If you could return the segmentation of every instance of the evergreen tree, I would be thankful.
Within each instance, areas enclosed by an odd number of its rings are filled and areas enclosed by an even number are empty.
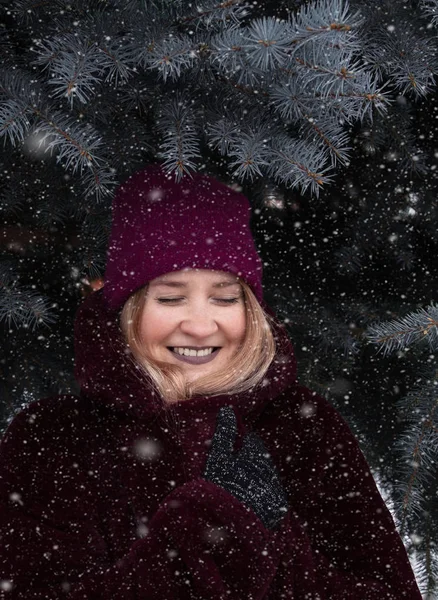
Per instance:
[[[1,403],[4,426],[23,404],[47,394],[78,391],[72,375],[73,316],[81,297],[98,285],[104,271],[112,192],[117,184],[148,161],[159,160],[178,181],[196,171],[206,171],[244,190],[255,206],[254,227],[265,264],[266,296],[290,329],[299,357],[301,380],[329,397],[350,423],[388,498],[426,596],[433,599],[438,582],[436,481],[433,476],[436,457],[436,362],[438,309],[435,304],[437,228],[435,120],[438,114],[434,94],[437,57],[438,0],[286,1],[252,4],[241,1],[99,0],[46,0],[11,0],[2,3],[0,102],[0,131],[5,140],[1,154],[0,319],[3,327]]]

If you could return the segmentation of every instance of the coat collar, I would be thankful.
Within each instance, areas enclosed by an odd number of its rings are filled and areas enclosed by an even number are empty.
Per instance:
[[[79,308],[75,322],[75,374],[83,394],[117,411],[131,414],[137,419],[155,419],[169,410],[160,395],[147,388],[138,370],[133,365],[123,339],[119,323],[120,311],[109,310],[101,289],[88,297]],[[171,404],[171,412],[182,423],[189,423],[204,413],[209,421],[218,411],[221,406],[231,405],[246,425],[250,425],[257,419],[268,403],[284,391],[296,378],[296,363],[292,346],[283,327],[279,325],[275,328],[275,336],[278,350],[277,355],[270,367],[262,385],[255,390],[237,394],[227,394],[210,397],[196,397]],[[264,304],[264,309],[274,317],[272,310]]]

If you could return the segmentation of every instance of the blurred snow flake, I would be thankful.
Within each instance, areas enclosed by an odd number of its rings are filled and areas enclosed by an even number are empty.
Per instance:
[[[276,186],[270,185],[268,184],[266,187],[263,201],[265,206],[271,208],[281,210],[285,208],[285,201],[284,196]]]
[[[21,494],[14,492],[12,493],[11,493],[9,497],[12,502],[15,502],[21,505],[23,505],[23,502],[21,498]]]
[[[411,542],[416,546],[420,545],[423,541],[423,537],[415,533],[412,533],[410,536]]]
[[[219,527],[208,527],[204,532],[204,540],[213,545],[222,544],[226,541],[228,535],[225,528]]]
[[[420,198],[419,194],[415,192],[409,192],[408,195],[408,200],[410,204],[417,204]]]
[[[137,524],[137,536],[140,538],[144,538],[148,535],[149,531],[149,529],[145,523],[141,522]]]
[[[50,151],[50,154],[52,154],[53,147],[50,142],[52,141],[52,137],[45,132],[40,131],[36,129],[25,138],[23,142],[23,150],[25,154],[31,158],[42,160],[47,151]]]
[[[311,417],[315,412],[315,406],[313,403],[305,402],[301,405],[300,411],[301,415],[306,418]]]
[[[344,378],[340,377],[334,380],[330,385],[330,391],[335,395],[339,396],[343,396],[351,392],[351,382]]]
[[[11,591],[13,587],[13,584],[11,580],[6,580],[6,579],[4,580],[0,580],[0,589],[4,591]]]
[[[161,453],[161,446],[155,439],[149,438],[140,438],[135,441],[133,448],[133,451],[136,457],[141,460],[152,461],[157,459]]]
[[[153,188],[148,194],[148,201],[153,202],[157,202],[162,200],[164,196],[165,192],[162,188]]]

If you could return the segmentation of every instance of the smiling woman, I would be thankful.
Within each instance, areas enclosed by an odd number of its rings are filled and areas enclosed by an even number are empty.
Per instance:
[[[158,277],[131,296],[125,304],[121,316],[121,326],[134,358],[143,367],[145,377],[150,378],[169,402],[188,398],[198,394],[212,395],[221,392],[241,392],[255,386],[263,379],[275,353],[275,344],[270,325],[271,317],[265,314],[248,285],[224,272],[201,269],[188,269]]]
[[[245,312],[242,294],[238,282],[232,283],[234,297],[225,296],[221,288],[227,282],[220,273],[204,270],[189,270],[168,275],[164,278],[156,279],[149,284],[141,317],[140,332],[140,343],[144,344],[145,352],[157,361],[178,365],[189,383],[204,376],[226,369],[236,355],[245,335]],[[172,291],[178,295],[168,295]]]
[[[249,199],[209,176],[199,175],[178,185],[156,164],[133,175],[118,189],[113,202],[113,218],[104,287],[87,298],[78,311],[75,326],[76,377],[81,387],[80,395],[48,398],[31,404],[12,421],[0,446],[0,598],[15,600],[299,600],[421,600],[405,549],[360,448],[344,420],[326,399],[299,385],[293,349],[286,332],[263,300],[262,265],[250,231]]]

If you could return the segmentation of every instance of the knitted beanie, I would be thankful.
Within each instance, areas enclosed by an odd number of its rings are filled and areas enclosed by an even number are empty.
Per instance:
[[[121,308],[130,295],[153,279],[164,274],[188,268],[219,270],[232,273],[241,278],[251,287],[258,300],[262,301],[262,262],[257,253],[249,225],[250,217],[250,206],[247,198],[210,176],[197,174],[178,183],[170,176],[165,173],[160,165],[154,164],[134,174],[118,188],[112,205],[112,224],[103,292],[110,308],[115,309]]]

